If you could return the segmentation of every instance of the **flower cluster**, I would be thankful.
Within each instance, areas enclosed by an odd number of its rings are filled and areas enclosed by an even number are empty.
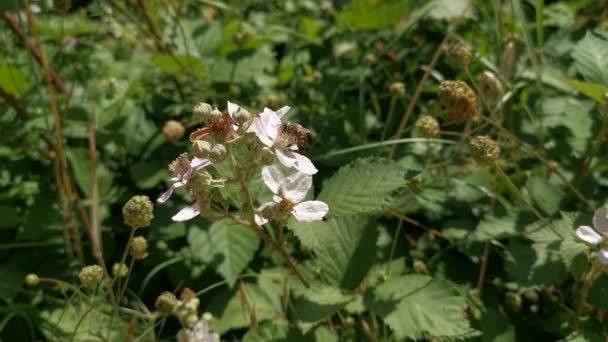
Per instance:
[[[306,222],[321,220],[328,212],[328,205],[319,201],[303,201],[312,186],[312,176],[318,171],[310,159],[300,153],[306,145],[310,131],[298,124],[282,121],[291,107],[285,106],[275,111],[266,107],[259,113],[253,114],[235,103],[228,102],[226,113],[205,103],[197,104],[193,111],[195,120],[205,125],[191,133],[189,137],[192,144],[193,160],[185,152],[169,165],[169,171],[173,174],[172,185],[156,200],[160,203],[166,202],[177,188],[185,187],[189,189],[195,201],[172,217],[174,221],[185,221],[200,215],[209,218],[214,218],[220,207],[224,210],[232,205],[250,210],[245,214],[261,226],[270,220],[283,221],[291,214],[298,220]],[[274,193],[272,201],[255,208],[248,192],[247,185],[253,176],[260,173],[267,187]],[[229,184],[240,184],[245,203],[234,203],[232,199],[224,198],[220,189]],[[277,165],[296,170],[286,178]]]
[[[600,263],[606,265],[608,264],[608,246],[606,236],[608,232],[608,208],[605,206],[596,210],[593,217],[593,228],[589,226],[583,225],[579,226],[576,231],[577,236],[582,240],[592,245],[601,247],[598,252],[597,257]]]

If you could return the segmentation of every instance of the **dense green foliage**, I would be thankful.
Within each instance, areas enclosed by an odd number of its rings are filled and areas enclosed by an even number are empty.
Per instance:
[[[234,0],[0,0],[0,131],[0,338],[4,341],[171,341],[185,324],[179,313],[162,316],[158,296],[168,290],[184,303],[197,296],[211,330],[227,341],[400,341],[404,340],[529,341],[604,341],[608,336],[608,270],[599,248],[608,242],[590,232],[584,242],[577,227],[586,224],[602,235],[602,208],[608,196],[608,144],[608,2],[593,0],[552,1],[536,0],[475,1],[461,0]],[[174,214],[197,198],[196,192],[177,191],[168,202],[154,205],[153,219],[131,216],[148,207],[142,196],[123,209],[132,196],[145,195],[154,200],[170,186],[167,165],[192,147],[187,135],[202,127],[192,110],[201,101],[225,110],[227,101],[237,103],[256,115],[265,108],[292,107],[285,119],[310,129],[305,153],[319,170],[307,199],[325,202],[330,210],[322,221],[302,222],[293,217],[257,227],[251,210],[272,198],[259,173],[247,173],[258,164],[238,169],[247,153],[257,156],[260,149],[243,138],[227,151],[229,159],[209,167],[209,175],[230,180],[213,190],[214,210],[225,216],[203,215],[184,222],[171,221]],[[147,238],[147,250],[133,251],[133,234]],[[113,264],[126,261],[125,277],[112,276]],[[104,275],[83,266],[103,264]]]

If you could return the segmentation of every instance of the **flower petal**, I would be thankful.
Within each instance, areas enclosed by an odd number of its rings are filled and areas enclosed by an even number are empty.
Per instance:
[[[198,170],[203,168],[212,164],[212,162],[210,159],[204,158],[198,158],[196,157],[192,159],[191,164],[191,168],[195,170]]]
[[[329,209],[328,205],[321,201],[306,201],[297,205],[293,208],[292,213],[297,220],[301,222],[309,222],[318,221],[322,219],[327,213]]]
[[[174,185],[171,185],[168,189],[157,198],[157,202],[160,203],[165,203],[171,196],[175,187]]]
[[[291,151],[290,151],[278,149],[274,151],[280,163],[289,168],[294,167],[297,162],[297,160]]]
[[[267,166],[262,168],[262,175],[264,182],[273,193],[278,194],[280,186],[285,182],[285,178],[281,172],[277,167],[273,166]]]
[[[267,223],[268,221],[268,220],[264,218],[259,215],[255,214],[255,218],[254,216],[255,221],[258,226],[261,226]]]
[[[240,108],[240,106],[236,104],[229,101],[227,101],[227,106],[228,114],[229,114],[231,118],[235,112],[236,113]]]
[[[294,203],[298,203],[302,201],[312,186],[312,176],[301,172],[296,172],[285,179],[285,180],[281,188],[284,196],[294,202]]]
[[[598,251],[598,256],[597,256],[600,263],[606,265],[608,264],[608,250],[606,249],[600,249],[602,250]]]
[[[608,231],[608,209],[604,206],[602,206],[595,211],[593,218],[593,223],[595,230],[596,230],[600,233],[604,233],[604,232]]]
[[[602,240],[602,236],[600,235],[594,230],[591,227],[582,225],[584,226],[579,226],[576,231],[577,236],[582,240],[588,243],[595,245],[601,242]]]
[[[304,173],[312,175],[317,173],[318,171],[310,159],[305,156],[295,152],[291,152],[295,157],[297,161],[296,165],[296,169]]]
[[[194,202],[194,203],[182,209],[175,215],[172,218],[173,221],[186,221],[191,219],[199,215],[201,211],[200,207],[198,203],[199,202]]]
[[[279,109],[275,112],[278,117],[281,118],[292,108],[288,106],[283,106],[283,107]]]
[[[276,135],[273,137],[271,137],[271,133],[268,132],[264,123],[260,117],[256,117],[252,119],[252,120],[248,128],[247,127],[247,132],[255,133],[259,140],[265,145],[269,147],[273,145]],[[277,131],[278,133],[278,128]]]

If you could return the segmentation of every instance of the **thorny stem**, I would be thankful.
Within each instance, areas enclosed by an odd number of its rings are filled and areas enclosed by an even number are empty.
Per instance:
[[[513,192],[524,204],[527,208],[535,214],[535,216],[550,228],[556,235],[562,239],[564,238],[555,228],[552,223],[539,212],[531,203],[526,200],[524,196],[510,178],[498,164],[494,162],[494,166],[498,172],[507,182],[509,186]]]
[[[491,119],[479,113],[479,117],[491,125],[496,128],[502,133],[532,154],[544,164],[549,170],[551,172],[558,176],[562,181],[576,197],[588,207],[592,208],[591,204],[587,200],[583,194],[571,184],[561,172],[545,158],[541,154],[536,151],[529,145],[521,140],[516,136],[506,129]]]
[[[408,105],[395,135],[393,138],[396,139],[400,138],[420,96],[428,78],[433,70],[444,50],[446,44],[452,35],[462,22],[461,20],[456,20],[451,25],[445,35],[445,36],[437,48],[423,76],[418,84],[416,89]],[[387,159],[392,160],[395,154],[398,144],[393,144],[387,158]],[[466,13],[471,5],[471,0],[462,12],[462,14]]]
[[[227,143],[226,148],[227,152],[230,157],[231,164],[236,175],[239,180],[240,187],[243,194],[245,195],[247,204],[250,214],[249,222],[240,219],[228,214],[228,217],[241,224],[254,230],[266,245],[279,252],[286,261],[294,274],[307,288],[310,284],[301,274],[297,269],[297,264],[292,257],[288,254],[280,243],[276,243],[272,241],[263,230],[255,221],[255,207],[241,170],[232,152],[232,146]]]
[[[57,101],[54,82],[56,79],[45,55],[40,48],[37,58],[43,67],[47,82],[47,86],[51,105],[51,109],[55,131],[55,144],[57,157],[55,160],[55,173],[57,186],[63,189],[62,201],[64,214],[67,223],[65,231],[66,239],[66,247],[68,250],[72,249],[72,237],[74,240],[76,257],[83,263],[84,257],[79,233],[77,229],[74,215],[71,209],[71,204],[74,199],[74,191],[70,175],[63,143],[62,126],[62,120]],[[35,20],[30,8],[28,0],[25,0],[26,16],[33,29],[35,26]],[[35,45],[39,45],[38,39],[35,28],[32,31],[34,37]]]
[[[490,245],[490,241],[485,241],[484,246],[483,254],[481,264],[478,281],[477,290],[478,295],[481,299],[485,278],[485,273],[486,273],[489,256]]]

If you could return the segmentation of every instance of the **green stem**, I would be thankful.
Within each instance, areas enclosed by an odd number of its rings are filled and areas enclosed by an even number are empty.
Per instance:
[[[381,138],[382,141],[384,141],[387,135],[390,124],[393,120],[394,112],[396,106],[397,96],[393,95],[392,94],[389,106],[389,110],[388,115],[386,120]]]
[[[393,235],[393,240],[390,252],[389,259],[386,270],[387,275],[391,274],[390,273],[390,267],[393,260],[394,255],[401,230],[402,228],[403,222],[404,221],[400,220],[399,221],[394,237]]]

